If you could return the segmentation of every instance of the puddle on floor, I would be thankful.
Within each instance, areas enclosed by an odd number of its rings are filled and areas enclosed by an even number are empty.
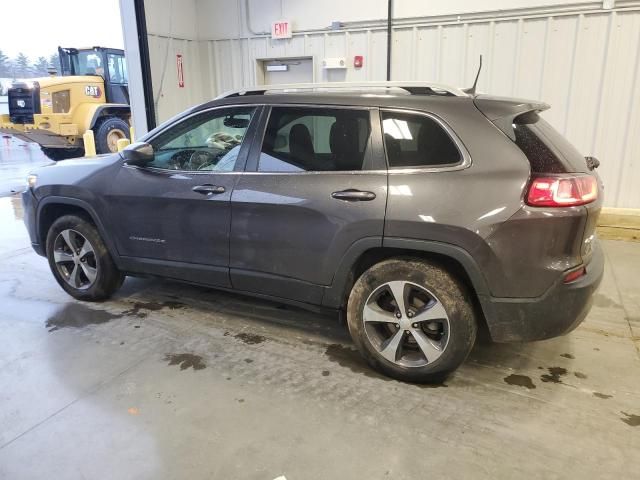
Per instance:
[[[167,361],[170,366],[176,365],[180,365],[180,370],[185,370],[189,368],[193,368],[193,370],[201,370],[206,368],[206,365],[203,360],[201,356],[193,354],[187,353],[181,353],[179,354],[166,354],[164,360]]]
[[[532,380],[529,376],[516,374],[511,374],[503,379],[506,384],[517,386],[524,387],[528,389],[535,389],[536,387]]]
[[[93,309],[78,303],[71,303],[66,305],[51,316],[46,323],[46,327],[51,332],[65,328],[82,328],[90,325],[103,324],[115,319],[121,318],[123,315],[109,313],[103,310]]]

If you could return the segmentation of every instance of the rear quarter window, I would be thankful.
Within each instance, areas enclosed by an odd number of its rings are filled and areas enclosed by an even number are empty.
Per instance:
[[[586,171],[586,163],[584,158],[573,145],[558,132],[546,121],[533,111],[514,118],[513,128],[515,136],[515,142],[526,156],[534,173],[557,173],[580,172]]]
[[[382,126],[386,153],[389,167],[394,168],[446,167],[459,164],[462,160],[462,155],[452,138],[439,122],[429,116],[406,112],[382,111]]]

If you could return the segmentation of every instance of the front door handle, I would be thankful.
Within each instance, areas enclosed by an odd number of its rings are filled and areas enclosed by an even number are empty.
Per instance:
[[[347,190],[334,192],[331,194],[332,198],[341,200],[352,201],[369,201],[373,200],[377,197],[374,192],[367,191],[363,191],[352,189]]]
[[[217,194],[221,194],[225,192],[225,188],[223,186],[219,186],[208,184],[201,185],[195,186],[191,189],[195,192],[205,195]]]

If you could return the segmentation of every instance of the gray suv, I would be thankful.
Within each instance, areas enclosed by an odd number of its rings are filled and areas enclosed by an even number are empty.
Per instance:
[[[24,193],[25,220],[35,251],[47,257],[54,276],[64,290],[79,300],[98,301],[111,297],[127,276],[156,276],[259,296],[314,309],[342,311],[355,344],[371,366],[395,378],[415,382],[439,382],[463,362],[473,346],[478,326],[486,325],[494,342],[541,340],[567,333],[583,320],[603,273],[603,255],[594,234],[602,199],[602,185],[594,171],[597,160],[581,155],[538,114],[549,106],[538,102],[476,95],[441,85],[408,82],[352,85],[344,84],[261,87],[226,94],[171,119],[119,154],[59,162],[34,172]]]

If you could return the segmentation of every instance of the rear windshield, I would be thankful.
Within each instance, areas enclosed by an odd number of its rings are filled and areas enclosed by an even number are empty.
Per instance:
[[[514,119],[513,127],[515,136],[515,142],[527,157],[531,165],[532,171],[536,173],[552,173],[587,172],[587,167],[584,157],[558,132],[535,112],[530,112],[519,116]]]

